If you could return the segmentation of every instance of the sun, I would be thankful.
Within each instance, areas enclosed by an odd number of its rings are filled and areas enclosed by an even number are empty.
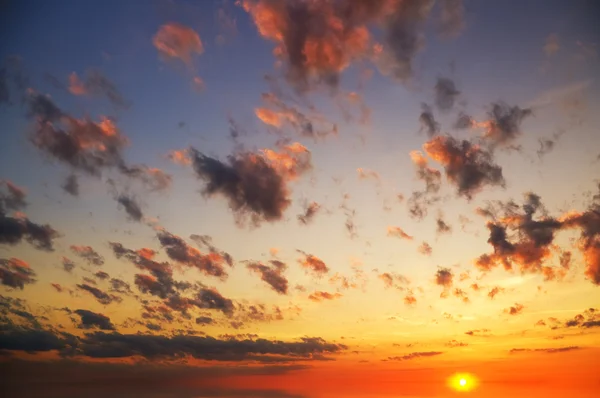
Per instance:
[[[477,378],[473,375],[468,373],[457,373],[453,375],[448,379],[448,386],[456,391],[462,392],[466,392],[474,390],[478,384]]]

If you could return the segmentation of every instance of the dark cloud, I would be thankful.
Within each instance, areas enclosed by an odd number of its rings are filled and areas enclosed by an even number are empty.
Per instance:
[[[307,203],[305,204],[303,213],[297,216],[298,220],[300,223],[305,225],[310,223],[316,214],[317,214],[321,207],[319,203],[312,201],[314,202]]]
[[[195,321],[197,323],[195,324],[203,325],[213,324],[213,319],[209,317],[203,316],[199,317],[197,317]]]
[[[280,262],[276,262],[271,266],[267,266],[261,263],[252,262],[252,263],[247,264],[247,268],[252,271],[260,274],[262,280],[271,286],[273,290],[280,294],[287,294],[288,288],[288,280],[281,273],[286,269],[285,264]]]
[[[134,221],[140,222],[144,216],[142,211],[139,205],[134,197],[123,194],[120,194],[116,199],[118,203],[122,206],[130,219]]]
[[[474,121],[472,117],[462,112],[460,112],[453,126],[454,128],[459,130],[463,130],[471,128],[475,125],[476,122]]]
[[[63,269],[70,274],[75,267],[75,263],[73,261],[66,257],[62,257],[62,261]]]
[[[5,200],[0,200],[0,244],[16,245],[24,239],[37,249],[47,251],[54,251],[53,241],[61,235],[49,225],[45,225],[37,224],[31,221],[23,214],[19,214],[12,217],[5,215],[1,206],[13,206],[9,200],[8,204]]]
[[[315,256],[299,250],[297,251],[303,255],[298,261],[302,267],[309,270],[317,275],[323,275],[329,272],[329,268],[327,266],[322,260]]]
[[[437,136],[424,145],[425,152],[432,158],[443,166],[448,180],[457,186],[458,194],[470,199],[486,185],[504,187],[505,183],[501,167],[495,164],[491,153],[478,146],[468,141],[464,140],[460,141],[450,136]]]
[[[570,351],[577,350],[581,349],[583,347],[575,346],[566,346],[568,347],[548,348],[538,348],[534,349],[524,348],[514,348],[509,351],[510,354],[522,353],[527,352],[539,352],[552,354],[553,353],[558,353]]]
[[[73,196],[79,196],[79,183],[76,175],[75,174],[71,174],[66,178],[65,182],[61,186],[63,190]]]
[[[44,329],[24,327],[15,325],[8,325],[0,330],[0,350],[13,351],[22,351],[28,353],[44,352],[54,350],[61,350],[67,346],[67,339],[60,335]]]
[[[110,291],[113,292],[123,294],[127,294],[131,293],[131,290],[130,285],[126,282],[120,279],[116,278],[111,278],[110,283]]]
[[[435,351],[428,351],[424,352],[413,352],[402,356],[388,357],[388,360],[400,361],[416,359],[419,358],[435,356],[443,354],[443,352]]]
[[[419,121],[422,125],[421,130],[424,129],[429,137],[432,137],[439,133],[440,127],[439,123],[435,119],[432,108],[428,104],[422,103],[422,111],[419,117]]]
[[[166,251],[167,255],[173,260],[177,262],[199,270],[204,274],[222,279],[226,279],[228,274],[224,266],[227,260],[223,255],[213,252],[207,254],[203,254],[197,249],[188,245],[182,238],[171,233],[165,230],[160,230],[156,233],[160,243]]]
[[[484,123],[486,130],[485,137],[497,144],[511,144],[521,133],[521,124],[523,120],[532,115],[532,109],[524,109],[517,106],[508,106],[505,102],[492,103],[489,115],[490,119]]]
[[[26,193],[24,189],[7,180],[0,180],[0,214],[5,214],[7,210],[12,210],[17,211],[22,209],[27,206]]]
[[[109,318],[102,314],[97,313],[87,310],[82,309],[79,309],[72,312],[76,314],[81,318],[81,323],[77,326],[82,329],[88,329],[97,328],[101,330],[116,330]]]
[[[9,259],[0,259],[0,280],[3,285],[17,289],[23,289],[26,284],[31,284],[37,281],[35,279],[36,274],[25,261],[15,258],[11,258]]]
[[[119,297],[114,295],[109,294],[95,287],[88,284],[78,284],[75,286],[81,290],[86,291],[93,295],[100,304],[106,305],[110,304],[114,301],[120,302],[121,301]]]
[[[443,217],[444,216],[440,214],[436,220],[436,232],[439,234],[444,234],[451,233],[452,231],[452,227],[444,221]]]
[[[227,164],[223,162],[200,153],[193,148],[189,150],[193,161],[193,167],[199,178],[205,182],[204,194],[210,196],[220,194],[228,199],[230,207],[236,216],[239,223],[248,218],[256,225],[263,221],[274,221],[279,220],[283,217],[283,213],[291,203],[285,175],[270,161],[266,157],[249,153],[241,153],[229,156]]]
[[[17,99],[20,99],[29,85],[29,78],[24,69],[21,58],[15,55],[10,55],[5,57],[0,66],[0,105],[11,105],[15,104]],[[18,95],[14,94],[18,91]]]
[[[457,97],[459,96],[460,92],[456,87],[454,81],[448,78],[443,77],[439,77],[434,88],[435,92],[435,103],[438,108],[443,111],[447,111],[451,110],[454,106]],[[439,124],[438,129],[439,131]]]
[[[84,259],[91,265],[102,266],[105,261],[103,256],[98,253],[90,246],[75,245],[71,245],[70,248],[73,253],[80,257]]]
[[[465,8],[462,0],[442,0],[439,2],[440,6],[440,15],[437,24],[437,32],[443,37],[455,37],[461,33],[465,26]]]
[[[454,276],[452,272],[449,268],[439,268],[436,273],[435,276],[435,283],[440,286],[442,286],[445,288],[451,287],[453,283],[453,278]]]
[[[232,315],[234,309],[234,305],[231,299],[226,298],[218,292],[215,288],[210,288],[204,287],[200,289],[197,295],[195,303],[199,308],[206,309],[215,309],[220,311],[227,315]]]
[[[101,280],[105,280],[109,278],[110,276],[109,274],[103,271],[98,271],[93,275],[97,278]]]
[[[238,365],[234,367],[227,365],[189,366],[177,363],[171,363],[167,365],[152,363],[127,364],[84,361],[66,359],[46,361],[33,361],[14,359],[0,363],[0,371],[4,376],[1,382],[2,390],[7,396],[14,397],[78,398],[83,397],[92,398],[142,396],[148,398],[178,397],[183,398],[309,398],[303,395],[294,394],[267,387],[266,389],[234,388],[228,381],[230,376],[274,376],[307,369],[308,365],[288,364]]]

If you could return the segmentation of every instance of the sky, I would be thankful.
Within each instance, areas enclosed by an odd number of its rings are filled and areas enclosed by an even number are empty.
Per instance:
[[[5,378],[0,383],[7,396],[90,397],[271,397],[275,398],[494,397],[592,397],[600,386],[598,373],[600,346],[600,113],[599,4],[594,0],[557,1],[393,0],[81,1],[8,1],[0,5],[0,365]]]

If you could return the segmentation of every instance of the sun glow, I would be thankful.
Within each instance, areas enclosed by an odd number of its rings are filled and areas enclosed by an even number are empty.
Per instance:
[[[449,387],[457,391],[462,392],[466,392],[474,390],[477,386],[478,382],[476,377],[474,375],[467,373],[457,373],[448,378],[448,383]]]

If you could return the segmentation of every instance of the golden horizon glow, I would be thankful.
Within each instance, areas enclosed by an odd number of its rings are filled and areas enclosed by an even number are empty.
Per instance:
[[[467,392],[472,391],[477,388],[478,384],[479,384],[477,378],[473,375],[469,373],[457,373],[453,375],[448,379],[448,386],[452,389],[459,392]]]

